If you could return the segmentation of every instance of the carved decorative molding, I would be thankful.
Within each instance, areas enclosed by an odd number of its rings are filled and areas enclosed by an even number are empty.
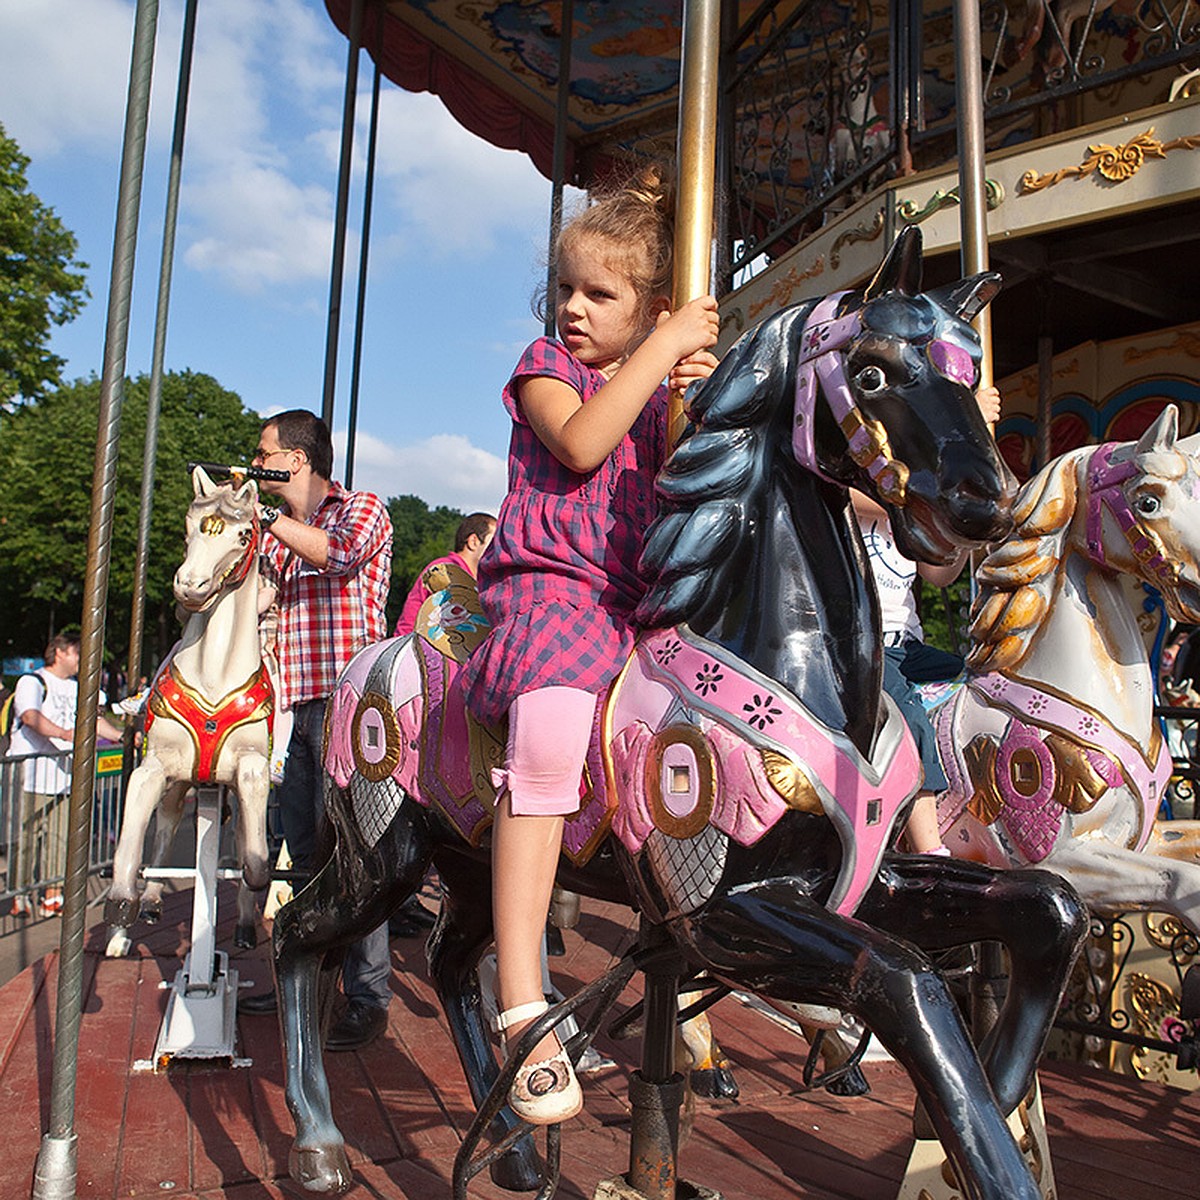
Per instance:
[[[868,243],[874,241],[882,234],[885,224],[885,211],[881,207],[870,222],[861,224],[838,235],[834,242],[830,252],[830,268],[836,270],[840,265],[840,252],[844,246],[856,243]]]
[[[957,186],[947,190],[937,189],[923,207],[919,207],[914,200],[903,200],[897,206],[897,215],[905,224],[919,224],[943,209],[960,204],[960,192]],[[987,179],[985,183],[985,199],[988,212],[996,209],[1004,202],[1005,194],[1002,184],[995,180]]]
[[[1165,158],[1169,152],[1181,149],[1191,150],[1200,147],[1200,135],[1183,136],[1164,142],[1156,137],[1154,126],[1120,146],[1098,143],[1088,147],[1088,152],[1080,165],[1066,167],[1044,174],[1032,170],[1026,171],[1019,182],[1018,189],[1022,194],[1034,193],[1056,185],[1067,177],[1084,178],[1096,173],[1109,182],[1117,184],[1133,177],[1150,158]]]
[[[767,297],[749,306],[749,318],[753,320],[770,305],[780,308],[790,302],[792,294],[801,283],[821,275],[825,269],[825,259],[821,254],[809,268],[802,272],[797,272],[794,267],[773,284]]]

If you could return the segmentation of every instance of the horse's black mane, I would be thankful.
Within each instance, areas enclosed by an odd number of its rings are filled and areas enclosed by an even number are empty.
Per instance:
[[[688,392],[686,410],[691,426],[658,476],[659,513],[648,532],[640,564],[644,575],[652,581],[635,618],[645,628],[660,628],[687,622],[699,627],[724,607],[743,574],[769,476],[773,435],[790,434],[796,367],[804,323],[816,300],[786,308],[737,341],[711,378]]]

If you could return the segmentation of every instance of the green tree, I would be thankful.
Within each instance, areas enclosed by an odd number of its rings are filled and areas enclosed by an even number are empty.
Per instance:
[[[75,236],[63,226],[56,214],[29,190],[25,172],[30,162],[0,124],[0,404],[39,397],[59,383],[64,360],[48,351],[51,326],[66,324],[78,314],[89,295],[83,273],[88,265],[73,260],[78,248]]]
[[[464,515],[459,510],[443,506],[430,509],[424,501],[413,495],[403,495],[387,500],[387,507],[393,523],[394,537],[392,572],[387,610],[389,631],[394,625],[410,589],[418,574],[427,563],[452,551],[455,532]]]
[[[0,603],[8,617],[4,626],[4,653],[39,653],[50,631],[80,620],[96,433],[99,417],[100,382],[94,378],[76,382],[0,414],[0,476],[6,484],[5,504],[0,515],[0,559],[7,567],[0,577]],[[148,560],[146,624],[149,658],[161,657],[178,633],[171,584],[183,550],[184,517],[192,495],[188,461],[245,462],[255,443],[261,418],[244,407],[239,397],[206,375],[188,371],[164,377]],[[109,651],[121,661],[127,656],[149,383],[143,376],[126,383],[114,507],[107,626]]]

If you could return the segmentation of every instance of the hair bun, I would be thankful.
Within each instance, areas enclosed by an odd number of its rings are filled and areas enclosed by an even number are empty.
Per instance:
[[[634,177],[620,190],[629,197],[653,208],[658,208],[669,214],[673,208],[671,189],[662,169],[658,164],[648,164],[635,173]]]

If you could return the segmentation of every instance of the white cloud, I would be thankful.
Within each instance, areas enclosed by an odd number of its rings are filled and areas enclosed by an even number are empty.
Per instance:
[[[392,88],[382,95],[376,173],[404,225],[402,234],[420,253],[454,253],[490,251],[500,234],[514,231],[541,238],[549,220],[550,185],[521,153],[497,149],[460,126],[436,97],[426,93],[411,94]]]
[[[254,293],[268,287],[300,281],[325,281],[329,274],[333,201],[328,190],[316,185],[301,185],[276,168],[249,160],[229,162],[225,170],[195,181],[188,192],[186,210],[202,231],[187,243],[183,256],[188,265],[202,272],[217,274],[238,292]]]
[[[466,512],[479,511],[497,512],[507,488],[505,460],[472,444],[467,437],[457,434],[439,434],[413,444],[398,447],[361,431],[356,436],[353,487],[373,492],[385,499],[404,494],[416,495],[432,507],[444,505]],[[339,462],[344,460],[346,435],[344,430],[334,434],[336,456]]]
[[[84,152],[112,158],[119,153],[130,67],[134,7],[125,0],[6,0],[0,7],[0,121],[29,157]],[[170,88],[155,71],[155,100],[169,99]],[[161,134],[164,122],[158,120],[152,128]],[[169,136],[170,111],[164,124]]]

